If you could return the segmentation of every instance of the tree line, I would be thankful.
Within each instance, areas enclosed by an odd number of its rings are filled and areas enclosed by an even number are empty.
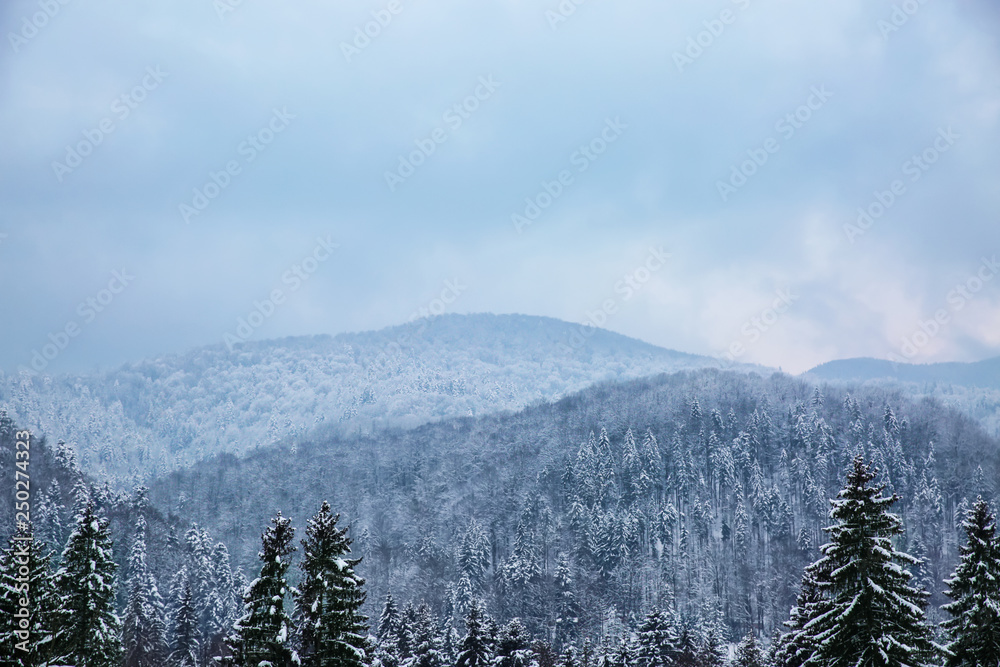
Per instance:
[[[175,605],[164,605],[145,561],[145,521],[140,518],[134,529],[126,576],[119,579],[108,524],[82,490],[74,526],[55,568],[51,549],[22,528],[0,554],[3,664],[31,666],[67,664],[79,667],[203,667],[212,664],[234,667],[696,667],[837,667],[850,665],[967,667],[1000,664],[1000,549],[995,516],[988,502],[979,497],[964,514],[965,540],[956,569],[946,581],[947,619],[936,628],[925,614],[929,593],[911,572],[923,561],[898,547],[905,526],[892,509],[900,500],[880,479],[880,472],[859,454],[850,462],[844,485],[831,504],[828,542],[820,548],[821,557],[805,568],[797,601],[782,631],[769,639],[748,631],[729,658],[729,639],[717,609],[692,617],[670,602],[650,607],[634,626],[610,623],[600,635],[558,643],[550,636],[532,636],[518,616],[500,624],[480,599],[473,597],[464,612],[464,632],[455,627],[453,612],[437,617],[426,604],[398,606],[389,592],[377,623],[371,628],[361,610],[366,600],[365,581],[354,571],[362,559],[351,557],[351,540],[326,502],[307,523],[298,564],[298,585],[288,583],[296,535],[290,519],[277,513],[261,536],[259,576],[242,587],[240,613],[216,635],[222,638],[207,654],[201,645],[199,610],[192,600],[199,577],[187,573]],[[27,620],[18,617],[19,598],[26,592],[19,579],[26,579],[32,610]],[[116,601],[120,582],[126,593],[122,621]],[[571,614],[574,607],[570,599],[564,609]],[[18,645],[25,632],[31,641]]]

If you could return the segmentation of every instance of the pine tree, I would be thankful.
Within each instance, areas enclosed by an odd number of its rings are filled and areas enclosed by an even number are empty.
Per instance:
[[[834,502],[830,515],[837,523],[828,529],[832,541],[822,547],[823,556],[816,564],[830,575],[819,584],[830,607],[806,626],[816,650],[806,664],[833,667],[868,665],[875,667],[896,667],[929,665],[937,652],[923,610],[928,594],[910,585],[911,574],[905,566],[919,564],[916,558],[895,549],[891,539],[903,533],[902,521],[887,510],[898,501],[897,495],[883,496],[884,485],[869,486],[878,473],[866,464],[862,456],[856,456],[845,485]]]
[[[979,497],[969,511],[963,523],[967,536],[967,544],[961,548],[961,559],[952,577],[945,582],[950,588],[945,594],[954,601],[941,607],[953,617],[941,623],[952,641],[947,645],[946,667],[967,667],[987,665],[1000,665],[1000,544],[997,539],[995,518],[986,501]]]
[[[31,526],[27,525],[14,533],[7,548],[0,552],[0,664],[41,665],[59,657],[56,633],[58,627],[60,602],[50,568],[52,553],[44,543],[32,537]],[[22,604],[27,601],[27,628],[20,627]]]
[[[284,601],[288,591],[286,574],[290,564],[286,557],[296,550],[292,543],[294,532],[290,519],[283,517],[279,511],[262,535],[262,549],[258,555],[263,564],[258,578],[249,585],[244,600],[245,613],[236,623],[228,642],[233,654],[233,661],[240,667],[258,667],[262,662],[272,667],[284,667],[290,664],[293,656],[289,643],[292,623],[284,609]]]
[[[308,538],[302,541],[304,558],[300,566],[303,572],[301,584],[295,596],[296,616],[300,630],[300,653],[303,665],[317,667],[334,664],[344,667],[359,667],[366,662],[367,642],[367,618],[359,613],[367,595],[363,591],[364,580],[353,572],[361,559],[345,558],[350,552],[351,541],[347,536],[347,528],[337,528],[338,515],[333,515],[329,504],[325,501],[317,514],[310,519],[306,531]]]
[[[60,616],[61,638],[59,650],[66,661],[80,667],[117,667],[122,653],[121,638],[121,623],[115,612],[116,572],[117,568],[112,556],[112,544],[106,519],[97,516],[93,502],[87,499],[76,519],[75,526],[62,555],[61,566],[56,575],[56,587],[64,602]]]
[[[197,657],[199,650],[197,623],[197,615],[193,601],[193,594],[189,583],[185,582],[181,594],[174,623],[172,650],[169,656],[169,667],[197,667]]]
[[[148,568],[146,558],[146,523],[141,513],[137,520],[136,532],[129,559],[128,580],[128,596],[123,641],[125,653],[125,667],[161,667],[166,656],[164,610],[162,602],[154,579]]]
[[[455,667],[485,667],[491,663],[493,656],[491,641],[484,623],[484,615],[481,605],[478,600],[473,600],[465,620],[466,634],[462,641]]]
[[[749,632],[741,641],[737,646],[732,667],[766,667],[767,664],[764,653],[753,632]]]

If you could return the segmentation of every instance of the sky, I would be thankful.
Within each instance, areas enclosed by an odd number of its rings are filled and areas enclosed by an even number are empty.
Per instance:
[[[501,0],[490,2],[355,0],[345,3],[212,0],[74,2],[67,0],[7,0],[0,10],[0,371],[79,372],[225,341],[377,329],[426,313],[526,313],[594,324],[671,349],[760,363],[797,373],[831,359],[865,356],[914,362],[971,361],[1000,355],[1000,127],[1000,12],[989,2],[718,0],[709,1]]]

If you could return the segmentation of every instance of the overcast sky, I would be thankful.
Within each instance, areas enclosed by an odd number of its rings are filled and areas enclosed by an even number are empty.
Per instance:
[[[718,356],[735,349],[739,358],[797,372],[838,357],[898,355],[920,362],[979,359],[1000,354],[1000,277],[990,261],[1000,253],[1000,58],[997,8],[986,2],[873,2],[584,0],[500,0],[492,2],[354,0],[338,3],[187,0],[166,3],[9,0],[0,6],[0,311],[0,370],[15,371],[52,341],[45,372],[80,371],[223,341],[227,333],[262,338],[373,329],[404,322],[421,309],[546,315],[576,322],[599,319],[607,328],[669,348]],[[270,316],[253,317],[251,330],[236,330],[257,304]],[[858,225],[858,207],[877,214]],[[279,289],[279,304],[262,303]]]

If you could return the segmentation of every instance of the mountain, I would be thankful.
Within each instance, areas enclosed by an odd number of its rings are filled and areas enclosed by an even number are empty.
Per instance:
[[[415,428],[343,435],[327,433],[242,456],[220,455],[152,482],[149,497],[171,522],[194,523],[228,545],[235,563],[254,573],[261,529],[279,509],[299,530],[326,499],[349,527],[360,574],[369,582],[368,615],[375,617],[388,590],[398,601],[427,602],[436,613],[460,616],[472,598],[482,598],[496,619],[521,618],[534,635],[563,640],[613,633],[614,623],[635,624],[652,605],[669,605],[683,619],[722,617],[729,637],[737,638],[752,630],[769,637],[785,619],[795,599],[803,566],[817,559],[831,505],[853,457],[862,455],[877,467],[879,481],[902,498],[895,508],[907,527],[898,547],[928,560],[914,572],[931,592],[932,619],[943,599],[941,582],[954,567],[958,546],[964,539],[960,524],[968,498],[993,497],[1000,472],[1000,443],[969,418],[932,399],[914,401],[899,389],[877,386],[817,386],[783,374],[759,375],[704,369],[622,382],[604,382],[556,401],[534,404],[519,412],[446,419]]]
[[[0,404],[17,424],[68,442],[75,448],[81,468],[122,488],[221,452],[241,453],[286,439],[301,438],[320,424],[339,433],[365,433],[384,426],[412,427],[433,420],[521,408],[535,401],[555,399],[603,380],[630,378],[661,372],[721,365],[713,358],[674,352],[601,329],[595,329],[544,317],[481,314],[477,315],[443,315],[377,331],[242,343],[230,350],[222,344],[124,365],[114,370],[86,375],[0,377]]]
[[[834,380],[846,380],[859,381],[884,378],[913,383],[932,383],[951,384],[1000,390],[1000,356],[982,361],[970,363],[953,362],[925,364],[906,364],[870,358],[858,358],[832,361],[820,365],[808,371],[807,375],[829,381]]]
[[[817,381],[883,384],[891,384],[900,388],[915,398],[934,397],[976,419],[991,435],[1000,436],[1000,356],[982,361],[970,363],[954,362],[926,364],[907,364],[869,358],[847,359],[827,362],[804,373],[801,377]]]

